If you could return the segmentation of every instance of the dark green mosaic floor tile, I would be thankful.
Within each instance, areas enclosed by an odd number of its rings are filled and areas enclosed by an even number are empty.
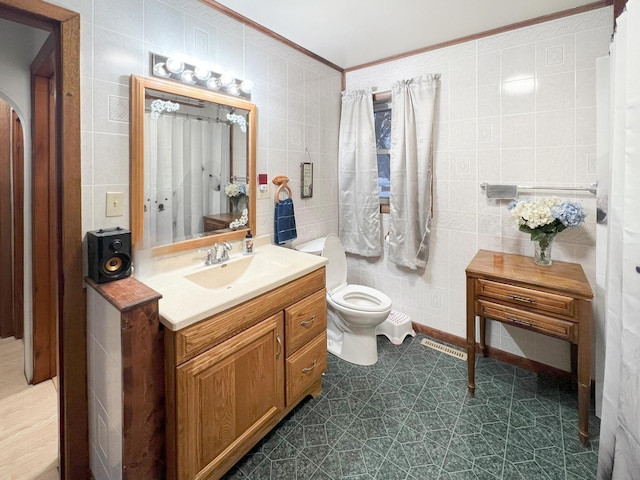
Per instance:
[[[535,460],[539,463],[542,461],[550,463],[560,467],[564,468],[565,461],[565,457],[564,450],[558,448],[554,446],[554,447],[543,448],[534,450],[534,454]]]
[[[549,478],[545,472],[534,460],[530,462],[526,462],[515,464],[516,469],[519,471],[523,478],[530,480],[549,480]]]
[[[308,447],[301,450],[302,455],[306,457],[316,465],[321,465],[324,460],[331,450],[331,447],[328,445],[316,445],[318,446]]]
[[[387,459],[383,463],[380,467],[375,477],[376,480],[406,480],[408,475],[407,471],[401,468]]]
[[[410,480],[435,480],[439,477],[440,471],[440,467],[433,465],[426,465],[424,466],[412,467],[409,472],[409,476],[407,478]]]
[[[501,478],[503,468],[504,464],[504,457],[496,455],[491,455],[486,457],[479,457],[474,460],[474,471],[483,470],[498,478]]]
[[[364,460],[365,464],[367,467],[367,473],[373,477],[377,474],[377,472],[384,462],[385,457],[367,446],[362,449],[362,453]]]
[[[343,477],[350,477],[350,476],[367,474],[367,467],[361,450],[354,450],[352,451],[343,451],[338,453]]]
[[[471,470],[473,467],[473,462],[449,450],[442,465],[442,470],[451,473],[458,472],[466,470]]]

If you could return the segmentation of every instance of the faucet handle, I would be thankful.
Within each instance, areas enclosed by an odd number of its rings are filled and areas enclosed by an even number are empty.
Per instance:
[[[208,248],[204,249],[198,249],[198,252],[205,252],[206,254],[205,265],[209,265],[213,264],[213,249],[211,248]]]

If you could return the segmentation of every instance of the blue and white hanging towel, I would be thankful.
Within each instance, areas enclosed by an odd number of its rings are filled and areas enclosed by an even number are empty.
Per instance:
[[[282,200],[275,204],[274,223],[275,243],[280,245],[297,238],[296,224],[295,219],[293,200],[289,198]]]

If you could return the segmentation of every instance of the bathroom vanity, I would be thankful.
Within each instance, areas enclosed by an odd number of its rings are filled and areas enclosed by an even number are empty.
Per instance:
[[[232,258],[227,264],[193,268],[156,276],[144,281],[163,295],[160,305],[161,322],[165,325],[166,426],[167,479],[220,478],[305,397],[318,395],[322,388],[321,378],[327,363],[326,334],[325,259],[258,242],[256,256]],[[267,273],[260,277],[257,269]],[[224,276],[226,269],[233,273]]]

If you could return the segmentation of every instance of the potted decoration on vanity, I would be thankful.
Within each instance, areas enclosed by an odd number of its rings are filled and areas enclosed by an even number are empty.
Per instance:
[[[235,215],[240,214],[243,209],[246,208],[246,200],[248,196],[248,186],[245,184],[231,182],[226,184],[224,190],[232,205],[232,213]],[[245,205],[240,205],[241,200]]]
[[[537,265],[548,266],[552,265],[551,254],[553,242],[556,235],[569,227],[576,227],[583,223],[586,216],[584,209],[580,204],[568,201],[564,201],[557,197],[546,197],[534,202],[527,199],[511,202],[508,207],[512,216],[516,220],[519,230],[530,234],[535,248],[534,261]]]

